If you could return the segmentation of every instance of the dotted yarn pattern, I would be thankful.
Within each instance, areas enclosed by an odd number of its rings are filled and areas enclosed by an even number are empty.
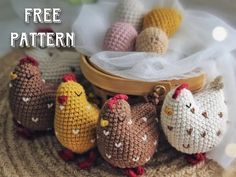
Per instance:
[[[54,104],[56,88],[55,86],[49,84],[45,84],[43,81],[38,67],[28,63],[24,64],[18,64],[15,69],[13,73],[16,77],[15,79],[10,81],[9,86],[9,99],[10,107],[12,111],[14,120],[19,124],[28,129],[33,130],[42,131],[52,129],[53,125],[54,113]]]
[[[121,168],[133,168],[144,164],[148,162],[156,151],[158,140],[159,138],[157,124],[155,119],[157,115],[156,116],[156,111],[155,106],[150,103],[141,103],[134,105],[130,107],[129,103],[124,100],[119,100],[114,106],[111,111],[106,102],[101,112],[97,128],[97,143],[99,151],[103,158],[108,162],[114,166]],[[108,121],[108,125],[105,127],[100,125],[102,121]]]
[[[174,147],[179,151],[190,154],[201,153],[207,152],[213,149],[222,140],[224,132],[226,128],[227,114],[227,110],[226,106],[224,102],[224,95],[222,90],[218,90],[213,88],[209,88],[205,90],[194,95],[187,89],[182,90],[180,94],[175,101],[172,97],[174,90],[168,93],[163,105],[161,115],[161,121],[162,127],[167,138],[170,144]]]
[[[137,31],[141,31],[140,30],[142,27],[142,22],[145,11],[143,5],[140,1],[134,0],[122,0],[119,4],[117,8],[117,13],[118,21],[123,22],[129,23],[133,25]]]
[[[134,50],[134,46],[137,35],[138,35],[136,30],[135,29],[131,24],[125,23],[117,22],[109,28],[105,36],[103,48],[104,50],[113,51],[130,51]]]
[[[177,31],[182,21],[182,15],[176,9],[168,8],[158,8],[153,10],[144,16],[143,25],[143,29],[145,29],[149,27],[157,27],[161,28],[165,33],[166,31],[167,36],[170,37]]]
[[[136,51],[145,52],[154,52],[160,54],[165,54],[168,48],[168,38],[165,32],[164,33],[161,29],[154,27],[149,27],[151,28],[146,28],[145,30],[141,32],[137,38],[136,43]]]
[[[45,81],[51,83],[60,84],[61,80],[61,79],[65,73],[73,72],[78,76],[80,72],[79,67],[79,61],[80,56],[77,52],[67,51],[61,51],[57,49],[53,48],[49,48],[43,49],[36,48],[34,49],[30,49],[25,51],[26,55],[30,56],[36,59],[39,63],[39,67],[42,73],[42,76]]]
[[[76,153],[83,153],[89,150],[94,147],[96,143],[95,139],[96,129],[97,122],[99,114],[99,110],[93,105],[88,102],[86,96],[84,89],[81,85],[73,81],[62,82],[57,91],[57,95],[55,120],[54,124],[55,132],[57,138],[62,145],[68,149]],[[58,96],[67,96],[67,101],[62,104],[58,102]]]

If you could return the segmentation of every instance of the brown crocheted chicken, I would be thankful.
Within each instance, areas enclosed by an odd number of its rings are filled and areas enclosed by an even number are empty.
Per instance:
[[[141,175],[144,171],[141,166],[148,162],[155,152],[157,147],[158,139],[158,128],[156,120],[157,114],[155,105],[151,103],[138,103],[132,106],[127,102],[128,96],[119,94],[112,98],[107,101],[104,105],[101,111],[97,129],[97,145],[100,152],[103,158],[113,166],[125,169],[126,175],[130,176],[134,176]]]
[[[19,63],[15,68],[13,72],[10,73],[10,77],[11,81],[9,84],[9,91],[10,89],[9,97],[10,107],[13,114],[13,118],[17,125],[19,125],[18,129],[18,133],[25,136],[26,138],[30,138],[33,134],[33,132],[38,131],[42,131],[49,130],[53,128],[54,109],[54,103],[56,90],[55,86],[45,83],[41,76],[41,73],[38,67],[38,62],[34,59],[30,57],[26,57],[21,59]]]

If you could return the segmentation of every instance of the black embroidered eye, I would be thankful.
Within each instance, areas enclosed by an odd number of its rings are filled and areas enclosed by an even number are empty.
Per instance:
[[[189,105],[186,105],[187,108],[191,108],[192,104],[190,102]]]
[[[79,93],[75,92],[75,93],[77,96],[81,96],[82,94],[82,92]]]
[[[27,76],[25,77],[29,80],[35,76],[33,75],[29,75],[31,76]]]

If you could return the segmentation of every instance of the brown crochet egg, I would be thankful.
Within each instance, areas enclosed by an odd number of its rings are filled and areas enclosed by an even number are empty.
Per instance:
[[[170,37],[175,34],[179,27],[182,21],[182,17],[181,13],[177,10],[173,8],[158,8],[151,11],[147,14],[144,16],[143,25],[143,29],[145,29],[151,27],[157,27],[161,28],[165,33],[166,31],[167,36]]]
[[[107,101],[102,108],[97,128],[97,141],[98,149],[104,159],[112,165],[116,167],[123,168],[133,168],[141,166],[148,162],[155,152],[157,147],[158,139],[158,133],[156,119],[157,114],[156,109],[154,105],[150,103],[142,103],[131,105],[126,101],[128,97],[124,95],[119,94]]]
[[[50,84],[45,83],[45,82],[42,78],[41,73],[38,67],[38,62],[30,57],[26,57],[21,59],[19,63],[15,68],[13,72],[11,72],[10,77],[11,80],[9,84],[9,99],[10,107],[12,111],[14,120],[18,124],[26,129],[33,131],[43,131],[48,130],[53,128],[54,113],[55,101],[56,87]]]
[[[136,51],[145,52],[152,52],[160,54],[165,54],[168,48],[168,38],[165,32],[164,32],[159,28],[154,27],[150,27],[141,32],[137,38],[136,43]]]

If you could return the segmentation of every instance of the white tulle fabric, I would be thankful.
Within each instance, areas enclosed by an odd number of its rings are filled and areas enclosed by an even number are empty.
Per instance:
[[[160,56],[153,54],[133,52],[126,53],[122,52],[112,52],[102,51],[102,46],[105,33],[108,28],[114,23],[116,6],[119,1],[112,1],[104,0],[92,5],[84,5],[81,10],[80,14],[74,23],[73,30],[76,34],[77,38],[77,50],[82,53],[89,56],[92,63],[105,71],[125,78],[148,81],[179,78],[180,77],[189,77],[189,73],[199,68],[207,74],[207,81],[211,80],[219,75],[223,75],[225,87],[224,90],[229,112],[229,125],[225,136],[221,144],[208,154],[208,157],[214,159],[224,167],[228,167],[233,160],[236,152],[235,146],[236,144],[236,136],[234,136],[236,132],[236,93],[236,61],[233,52],[236,48],[236,31],[222,20],[217,17],[206,12],[189,10],[183,9],[180,3],[176,0],[150,0],[142,1],[147,11],[156,6],[162,6],[175,7],[183,12],[184,20],[178,32],[170,39],[170,43],[168,51],[166,55]],[[223,34],[219,31],[217,27],[223,28]],[[217,40],[221,37],[220,41]]]

